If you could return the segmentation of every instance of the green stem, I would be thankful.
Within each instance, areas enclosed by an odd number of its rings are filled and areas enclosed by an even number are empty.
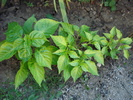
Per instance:
[[[68,20],[66,10],[64,2],[64,0],[59,0],[59,3],[62,16],[64,22],[68,23]]]

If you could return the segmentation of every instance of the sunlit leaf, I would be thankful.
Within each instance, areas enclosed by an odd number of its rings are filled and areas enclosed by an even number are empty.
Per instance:
[[[99,42],[95,42],[93,43],[96,49],[100,50],[101,48]]]
[[[94,62],[89,60],[87,61],[85,61],[88,66],[88,68],[89,72],[93,75],[98,75],[97,67],[96,66]]]
[[[71,75],[74,81],[74,82],[81,76],[83,72],[80,66],[75,66],[71,71]]]
[[[31,73],[36,81],[39,85],[40,87],[41,85],[41,84],[44,79],[44,75],[45,73],[44,68],[38,65],[35,60],[31,59],[33,60],[28,61],[28,67]]]
[[[132,43],[132,39],[127,37],[127,38],[120,39],[122,40],[120,42],[124,44],[128,44],[128,45]]]
[[[58,27],[59,24],[60,23],[51,19],[42,19],[38,21],[37,21],[34,27],[34,29],[38,31],[42,31],[45,35],[46,37],[50,37],[50,35],[54,34]]]
[[[60,55],[63,55],[65,52],[65,50],[63,49],[59,49],[52,54]]]
[[[101,51],[97,52],[94,56],[94,59],[101,64],[105,65],[104,64],[104,59],[103,55]]]
[[[122,34],[120,30],[116,29],[117,35],[117,37],[118,39],[122,38]]]
[[[116,27],[114,27],[110,30],[110,34],[114,37],[116,34]]]
[[[64,69],[63,74],[63,76],[66,82],[70,77],[71,75],[71,71],[73,67],[72,66],[68,66]]]
[[[67,23],[61,23],[62,26],[65,32],[67,32],[69,34],[73,35],[74,33],[73,26],[71,24]]]
[[[128,59],[129,57],[129,51],[127,50],[123,50],[124,56],[124,57]]]
[[[79,57],[75,51],[69,51],[69,56],[72,58],[79,58]]]
[[[25,81],[29,74],[29,72],[28,68],[27,63],[22,63],[21,61],[20,68],[17,73],[15,77],[15,88],[16,88],[20,85]]]
[[[72,65],[70,66],[78,66],[80,61],[78,60],[74,60],[68,64]]]
[[[67,67],[69,63],[69,59],[67,55],[62,55],[58,58],[57,65],[59,73]]]
[[[61,36],[51,36],[51,38],[52,38],[54,42],[59,48],[64,49],[67,47],[67,43],[65,37]]]
[[[35,54],[36,62],[37,62],[39,66],[47,67],[51,69],[52,59],[52,54],[50,50],[46,47],[43,47],[38,50],[36,50],[34,54]]]
[[[90,42],[93,38],[93,35],[87,32],[85,32],[86,37]]]
[[[13,47],[13,43],[5,42],[0,46],[0,61],[4,61],[3,60],[11,58],[16,52]]]
[[[33,31],[29,34],[31,41],[32,45],[36,47],[41,47],[47,40],[43,32],[39,31]]]

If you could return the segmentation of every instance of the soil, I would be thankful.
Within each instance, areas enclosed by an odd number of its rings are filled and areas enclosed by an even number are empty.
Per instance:
[[[64,87],[60,89],[62,91],[62,95],[57,99],[54,100],[133,100],[133,52],[131,48],[130,53],[130,57],[127,61],[120,53],[118,60],[106,60],[105,62],[105,66],[100,66],[102,67],[98,68],[100,76],[93,76],[88,73],[84,73],[82,78],[81,78],[75,83],[74,83],[71,78],[70,80],[66,82]],[[70,5],[71,9],[67,11],[70,24],[74,24],[79,26],[83,25],[87,25],[90,26],[91,30],[98,30],[100,35],[103,33],[109,32],[110,29],[114,26],[115,26],[119,29],[120,29],[123,34],[124,37],[129,36],[133,36],[133,0],[127,1],[129,0],[119,0],[116,5],[117,9],[117,10],[113,12],[107,7],[101,7],[99,2],[93,3],[95,4],[85,3],[81,3],[74,1],[70,3]],[[35,15],[37,19],[46,18],[48,14],[51,14],[56,20],[61,21],[62,19],[60,12],[56,13],[54,10],[53,5],[49,4],[48,7],[42,5],[42,0],[40,2],[36,0],[30,1],[33,2],[34,6],[32,7],[27,6],[23,1],[19,6],[10,3],[2,9],[0,9],[0,41],[4,40],[6,35],[2,34],[6,31],[7,27],[7,24],[14,21],[19,23],[23,25],[26,19],[27,19],[34,14]],[[3,82],[7,80],[13,81],[16,73],[19,68],[19,63],[15,58],[11,58],[11,59],[0,62],[0,78],[1,82]],[[47,100],[43,97],[40,97],[39,100]]]

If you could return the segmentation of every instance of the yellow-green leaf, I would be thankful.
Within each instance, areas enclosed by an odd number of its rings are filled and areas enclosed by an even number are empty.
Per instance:
[[[40,49],[35,51],[35,55],[36,61],[37,62],[39,66],[47,67],[51,69],[52,59],[52,54],[50,50],[46,47],[44,47],[40,48]]]
[[[41,84],[44,79],[44,75],[45,73],[44,68],[38,65],[35,60],[31,59],[33,60],[29,60],[28,63],[28,67],[35,80],[39,85],[40,87],[41,85]]]
[[[67,67],[69,63],[69,59],[67,55],[62,55],[58,58],[57,65],[59,73]]]
[[[129,51],[127,50],[123,50],[124,54],[124,57],[128,59],[129,57]]]
[[[51,37],[56,45],[61,49],[65,49],[67,47],[67,43],[65,37],[61,36],[51,36]]]
[[[29,74],[29,70],[26,68],[28,68],[27,63],[22,63],[21,61],[20,68],[17,73],[15,77],[15,88],[19,87],[19,85],[20,85],[25,81]]]
[[[97,67],[96,66],[94,62],[89,60],[87,61],[85,61],[88,66],[89,70],[89,72],[93,75],[98,75]]]
[[[0,61],[4,61],[3,60],[11,58],[16,52],[13,47],[13,43],[5,42],[0,46]]]
[[[80,66],[75,66],[71,71],[71,75],[74,81],[74,82],[81,76],[83,72]]]

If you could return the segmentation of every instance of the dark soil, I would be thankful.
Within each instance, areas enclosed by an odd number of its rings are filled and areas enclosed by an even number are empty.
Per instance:
[[[88,73],[85,73],[81,79],[79,79],[75,84],[70,78],[70,80],[66,82],[65,87],[61,89],[62,93],[63,93],[60,97],[60,98],[54,100],[133,100],[133,52],[131,48],[130,53],[130,57],[127,61],[120,53],[120,58],[117,60],[106,60],[105,64],[106,65],[99,68],[98,67],[100,76],[93,76]],[[107,7],[101,7],[99,3],[92,4],[88,3],[71,2],[70,5],[71,9],[67,11],[68,13],[69,22],[72,24],[78,25],[79,26],[83,25],[87,25],[91,27],[91,30],[98,30],[100,35],[103,33],[109,32],[110,29],[114,26],[115,26],[119,29],[120,29],[123,34],[124,37],[128,36],[132,37],[133,35],[133,0],[127,1],[129,0],[119,0],[116,6],[117,6],[117,10],[113,12]],[[27,19],[34,14],[35,15],[37,19],[46,18],[48,14],[51,14],[56,20],[61,21],[61,14],[54,11],[53,5],[50,3],[48,7],[44,7],[42,4],[43,0],[39,2],[30,0],[33,2],[34,6],[32,7],[27,6],[24,2],[21,2],[20,6],[13,4],[10,3],[2,9],[0,9],[0,41],[4,40],[6,35],[2,34],[6,31],[7,27],[7,24],[14,21],[20,23],[22,26],[26,19]],[[15,58],[11,58],[11,59],[0,62],[0,78],[1,82],[3,82],[9,79],[13,81],[16,73],[19,68],[19,63]],[[41,98],[38,100],[47,100],[43,97],[39,97]]]

